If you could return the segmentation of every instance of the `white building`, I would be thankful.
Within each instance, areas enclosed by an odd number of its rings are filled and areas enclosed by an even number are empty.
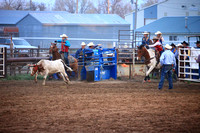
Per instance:
[[[168,17],[185,16],[200,16],[200,0],[164,0],[164,1],[139,10],[138,10],[137,14],[137,18],[136,29],[148,24],[154,21],[164,17]],[[131,12],[133,13],[128,14],[125,16],[125,20],[131,24],[131,29],[133,29],[135,24],[135,12]]]
[[[137,32],[149,31],[151,34],[150,38],[152,39],[155,34],[153,34],[157,31],[161,31],[163,33],[162,36],[163,36],[165,41],[162,43],[166,44],[169,43],[174,43],[176,44],[184,41],[188,41],[188,36],[193,36],[200,35],[200,16],[189,16],[187,17],[183,16],[181,17],[164,17],[151,23],[144,26],[140,28],[136,29],[136,33]],[[190,45],[194,47],[197,38],[193,37],[195,38],[191,38],[190,43]],[[142,36],[139,38],[136,39],[139,41],[143,40],[142,39]],[[141,42],[138,42],[137,46],[141,44]]]

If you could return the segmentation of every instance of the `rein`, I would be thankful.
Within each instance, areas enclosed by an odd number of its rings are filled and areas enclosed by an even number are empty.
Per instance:
[[[155,58],[155,56],[147,60],[145,60],[145,64],[148,64],[150,63],[151,60]],[[149,63],[148,63],[148,62],[149,62]]]

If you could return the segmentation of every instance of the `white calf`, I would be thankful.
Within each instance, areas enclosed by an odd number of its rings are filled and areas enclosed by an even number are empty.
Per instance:
[[[73,70],[65,64],[63,60],[59,59],[54,61],[46,60],[40,60],[37,64],[33,65],[28,65],[30,68],[31,72],[31,76],[35,75],[35,82],[37,82],[37,77],[39,73],[40,75],[44,76],[43,85],[45,85],[46,77],[47,79],[48,74],[60,73],[62,75],[64,82],[68,84],[69,82],[70,84],[70,81],[68,77],[68,76],[65,71],[65,67],[71,71]]]

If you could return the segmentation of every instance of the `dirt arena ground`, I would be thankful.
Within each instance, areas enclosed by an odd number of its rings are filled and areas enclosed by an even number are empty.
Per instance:
[[[68,86],[61,81],[47,81],[47,86],[42,86],[40,81],[36,84],[32,81],[0,81],[0,132],[21,132],[19,133],[28,132],[59,132],[79,132],[77,133],[102,132],[106,133],[115,132],[123,133],[126,132],[189,132],[200,132],[200,84],[194,83],[188,83],[178,82],[174,84],[174,90],[167,90],[167,82],[165,82],[165,87],[161,90],[157,90],[157,82],[146,83],[142,85],[140,81],[129,80],[127,81],[115,80],[117,81],[104,81],[91,83],[74,81]]]

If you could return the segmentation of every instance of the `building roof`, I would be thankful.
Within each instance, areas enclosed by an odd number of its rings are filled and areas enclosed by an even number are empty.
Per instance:
[[[140,32],[147,31],[154,33],[157,31],[160,31],[164,33],[200,33],[200,16],[188,16],[186,22],[186,17],[164,17],[151,23],[144,26],[140,28],[136,29],[136,31],[142,31]],[[187,28],[185,28],[185,25],[187,21]]]
[[[30,13],[30,15],[34,17],[36,19],[43,24],[52,25],[107,25],[124,24],[129,24],[129,23],[119,16],[115,14],[78,14],[60,13],[45,13],[42,12],[38,13]]]
[[[7,10],[0,10],[0,24],[16,24],[18,22],[28,14],[28,12],[26,11],[21,11]]]
[[[16,24],[25,17],[25,16],[30,15],[41,23],[43,24],[52,25],[75,25],[73,24],[82,25],[113,25],[118,24],[123,25],[121,24],[126,24],[130,25],[129,23],[119,16],[115,14],[72,14],[68,13],[65,11],[25,11],[7,10],[0,10],[0,24]]]
[[[65,11],[29,11],[13,10],[0,10],[0,24],[16,24],[26,16],[30,13],[34,12],[35,13],[45,12],[46,13],[57,13],[55,12],[64,13],[68,13]]]

